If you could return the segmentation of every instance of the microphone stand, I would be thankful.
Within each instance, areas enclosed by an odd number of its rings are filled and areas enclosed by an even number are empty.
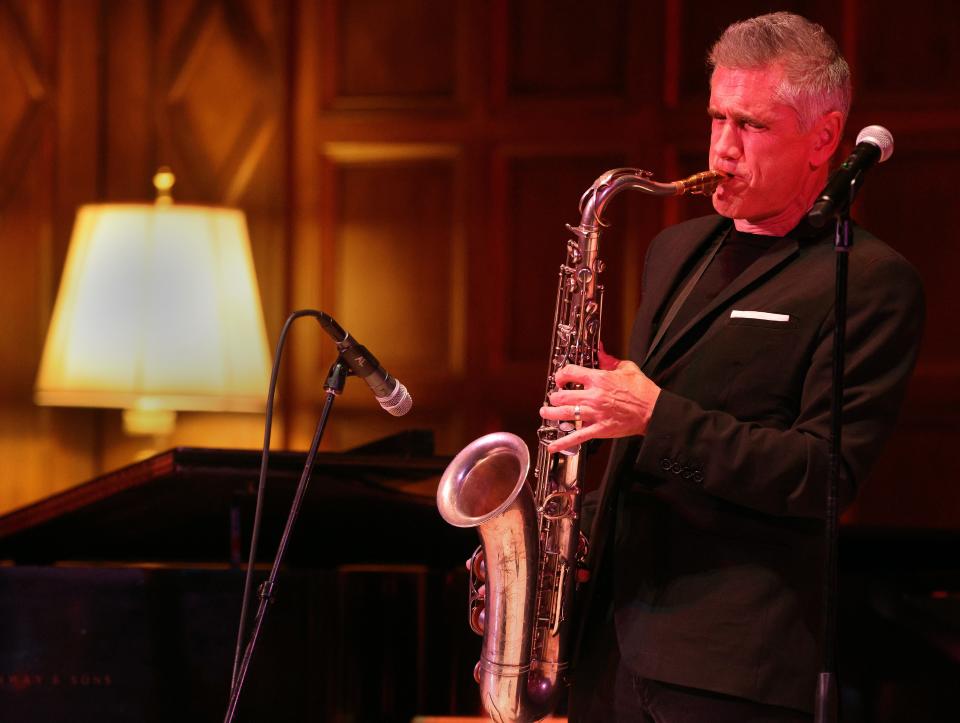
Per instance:
[[[837,609],[838,587],[837,561],[839,541],[839,475],[842,462],[841,443],[844,359],[847,310],[847,285],[849,253],[853,245],[852,224],[850,218],[850,208],[862,177],[861,173],[850,183],[849,196],[836,213],[835,249],[836,255],[835,298],[830,436],[829,441],[829,459],[824,540],[823,597],[822,666],[818,681],[815,705],[815,723],[835,723],[838,719],[838,692],[836,666]]]
[[[253,627],[243,655],[233,677],[230,698],[224,722],[233,723],[240,695],[269,605],[274,600],[274,592],[279,571],[294,525],[306,494],[318,448],[335,398],[342,393],[347,377],[352,373],[344,360],[339,355],[329,370],[324,388],[328,395],[309,450],[304,467],[270,573],[266,581],[259,586],[258,591],[260,602],[254,621]]]

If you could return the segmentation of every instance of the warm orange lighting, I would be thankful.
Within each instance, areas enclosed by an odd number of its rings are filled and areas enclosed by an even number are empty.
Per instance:
[[[83,206],[78,213],[36,383],[35,397],[38,404],[60,406],[112,407],[124,409],[128,432],[170,433],[176,410],[263,412],[270,363],[265,327],[243,212],[228,208],[171,204],[168,196],[154,204],[107,204]]]

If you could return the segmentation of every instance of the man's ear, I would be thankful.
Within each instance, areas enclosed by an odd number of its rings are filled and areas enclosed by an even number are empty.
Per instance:
[[[843,124],[842,114],[838,111],[831,111],[822,116],[816,123],[811,139],[811,154],[810,159],[812,167],[818,167],[829,162],[840,143]]]

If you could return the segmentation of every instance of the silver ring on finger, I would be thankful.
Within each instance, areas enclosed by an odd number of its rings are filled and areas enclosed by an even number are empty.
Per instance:
[[[573,410],[574,414],[574,420],[579,423],[582,418],[582,412],[580,404],[574,406]]]

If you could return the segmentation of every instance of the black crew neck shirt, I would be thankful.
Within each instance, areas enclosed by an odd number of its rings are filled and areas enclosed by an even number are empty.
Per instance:
[[[670,326],[671,331],[678,331],[707,306],[744,271],[772,247],[781,241],[783,237],[762,235],[738,231],[736,228],[731,228],[709,265],[683,304]],[[674,292],[674,299],[687,282],[689,274]]]

